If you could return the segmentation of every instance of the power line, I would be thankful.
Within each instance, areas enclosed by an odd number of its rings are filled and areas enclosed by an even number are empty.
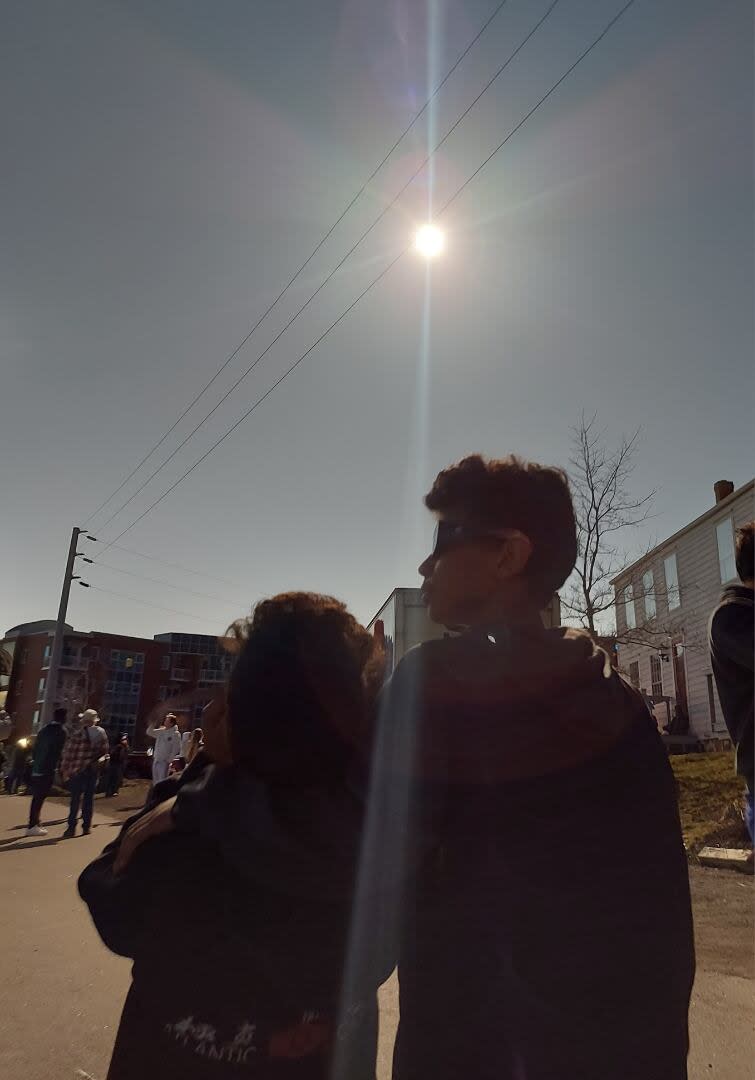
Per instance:
[[[235,602],[229,600],[181,586],[173,584],[164,580],[157,579],[124,569],[103,563],[97,560],[92,560],[93,565],[154,584],[165,586],[172,589],[206,599],[214,600],[225,604],[229,604]]]
[[[183,448],[206,422],[235,391],[331,280],[363,241],[391,210],[406,190],[422,172],[428,163],[449,138],[534,35],[554,10],[560,0],[552,0],[551,4],[529,33],[498,69],[482,89],[423,160],[419,166],[348,251],[303,304],[298,309],[263,351],[239,377],[236,381],[175,448],[171,453],[135,490],[111,515],[101,526],[104,530],[141,492]]]
[[[118,494],[175,429],[246,344],[261,324],[272,311],[316,255],[359,199],[456,70],[509,0],[502,0],[469,43],[373,171],[312,251],[242,340],[176,420],[140,462],[115,490],[86,520],[85,526]]]
[[[199,620],[205,622],[207,621],[207,616],[200,616],[159,605],[147,601],[98,586],[90,583],[86,583],[86,587],[105,594],[146,606],[174,614]]]
[[[276,389],[356,306],[371,289],[383,279],[409,249],[408,245],[386,266],[338,317],[294,363],[283,374],[208,450],[125,529],[106,545],[105,550],[119,540],[142,520],[213,452]],[[509,133],[445,203],[437,216],[441,216],[529,119],[550,97],[575,69],[604,38],[636,0],[629,0],[568,69],[514,128]]]
[[[141,558],[156,562],[162,565],[191,574],[204,577],[210,580],[230,585],[236,588],[245,588],[240,583],[214,575],[170,561],[148,554],[114,543],[108,545],[108,546]]]

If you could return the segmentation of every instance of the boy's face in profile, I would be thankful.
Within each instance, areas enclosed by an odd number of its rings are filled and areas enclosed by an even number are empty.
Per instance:
[[[422,590],[430,617],[436,623],[450,627],[474,626],[505,615],[508,606],[522,596],[521,575],[531,554],[531,542],[516,530],[501,530],[502,535],[476,535],[473,526],[464,536],[464,525],[458,518],[440,514],[435,549],[419,568],[419,573],[425,579]],[[449,538],[443,524],[460,527],[460,535]]]
[[[438,624],[453,627],[474,625],[481,610],[487,610],[499,584],[497,568],[499,557],[499,542],[488,540],[468,540],[433,552],[419,567],[419,573],[424,579],[422,590],[430,618]],[[439,521],[447,520],[440,514]]]

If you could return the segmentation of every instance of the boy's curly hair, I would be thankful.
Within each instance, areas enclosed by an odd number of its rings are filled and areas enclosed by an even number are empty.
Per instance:
[[[563,584],[573,569],[577,556],[576,524],[567,475],[563,470],[528,462],[513,455],[497,460],[471,455],[439,473],[425,500],[428,509],[479,527],[519,529],[532,541],[533,551],[524,573],[532,599],[543,607]]]
[[[224,645],[237,656],[228,685],[228,727],[233,761],[272,781],[282,783],[321,782],[341,778],[358,745],[368,737],[372,710],[384,676],[384,659],[380,643],[366,631],[337,599],[314,593],[290,592],[259,602],[250,616],[231,625]]]

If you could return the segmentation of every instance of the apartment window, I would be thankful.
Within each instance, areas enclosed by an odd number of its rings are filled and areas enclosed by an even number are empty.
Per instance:
[[[38,699],[42,698],[44,694],[46,685],[46,677],[42,676],[40,679],[38,685]]]
[[[706,676],[711,730],[715,730],[717,726],[717,720],[713,680],[713,675],[709,672]]]
[[[649,569],[643,574],[642,581],[644,600],[645,615],[648,620],[655,618],[656,614],[656,601],[655,594],[654,577],[652,569]]]
[[[44,650],[43,657],[43,663],[49,663],[50,658],[51,654],[51,647],[48,643]]]
[[[669,611],[679,608],[681,603],[678,576],[677,559],[674,553],[664,559],[664,572],[668,607]]]
[[[161,670],[169,670],[171,662],[171,657],[167,654],[161,658]]]
[[[662,669],[662,664],[660,658],[655,654],[651,654],[650,660],[651,678],[651,693],[653,697],[661,697],[663,694]]]
[[[24,648],[21,653],[20,662],[22,665],[26,663],[28,658],[28,648]]]
[[[120,650],[111,650],[110,659],[111,665],[114,665],[118,663],[120,659]]]
[[[630,681],[633,687],[639,689],[640,684],[639,661],[632,661],[629,666],[629,671]]]
[[[99,647],[92,647],[90,651],[90,658],[94,661],[99,660]]]
[[[634,604],[634,593],[632,584],[628,584],[624,590],[624,597],[625,619],[627,629],[632,630],[636,628],[636,616]]]
[[[164,701],[168,696],[168,686],[159,686],[159,700]]]
[[[33,716],[33,728],[37,728],[39,724],[41,710],[35,709]]]
[[[729,517],[719,523],[716,528],[716,535],[721,582],[724,584],[736,579],[737,575],[735,560],[734,535],[732,518]]]

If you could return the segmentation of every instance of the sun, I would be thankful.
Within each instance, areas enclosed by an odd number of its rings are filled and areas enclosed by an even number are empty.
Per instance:
[[[414,238],[414,247],[417,252],[427,258],[434,258],[441,254],[445,248],[445,233],[436,225],[428,223],[421,226],[417,231]]]

